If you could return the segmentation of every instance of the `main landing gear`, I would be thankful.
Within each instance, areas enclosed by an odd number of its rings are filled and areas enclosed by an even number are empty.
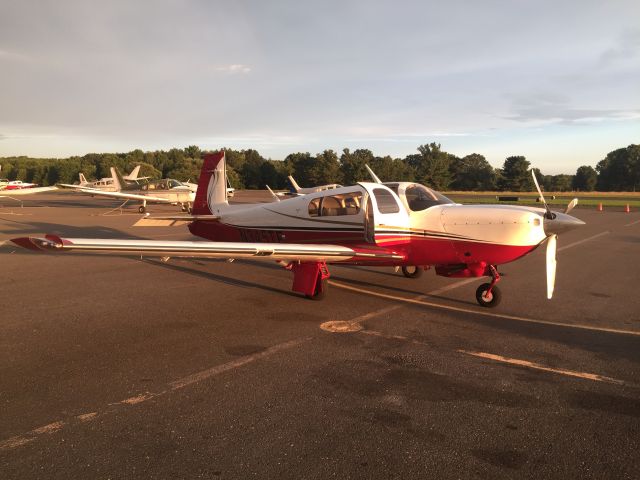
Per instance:
[[[142,206],[141,204],[138,209],[139,211],[139,213],[144,214],[146,211],[146,200],[143,200]]]
[[[502,297],[500,289],[495,284],[500,280],[500,276],[495,266],[491,265],[488,267],[492,277],[491,283],[484,283],[480,285],[476,291],[476,299],[479,304],[484,307],[491,308],[498,306]]]

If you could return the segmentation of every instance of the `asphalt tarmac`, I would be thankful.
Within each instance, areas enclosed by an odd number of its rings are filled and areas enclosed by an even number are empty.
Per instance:
[[[71,255],[39,255],[21,251],[5,241],[16,236],[53,233],[74,237],[192,239],[185,227],[135,227],[135,206],[112,210],[118,202],[65,193],[48,193],[15,201],[0,197],[0,479],[61,478],[276,478],[280,479],[371,478],[640,478],[640,214],[576,209],[573,213],[588,224],[559,237],[557,288],[553,300],[546,300],[544,248],[501,268],[503,300],[499,308],[488,310],[476,305],[474,291],[484,279],[446,279],[428,271],[419,279],[408,279],[388,268],[329,267],[333,278],[324,301],[310,301],[291,292],[291,274],[273,263],[253,261],[169,260]],[[239,191],[234,201],[270,200],[266,195]],[[175,213],[175,208],[151,206],[153,213]]]

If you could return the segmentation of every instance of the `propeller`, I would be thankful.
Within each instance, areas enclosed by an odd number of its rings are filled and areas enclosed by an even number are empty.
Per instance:
[[[574,198],[568,205],[564,213],[567,214],[578,204],[578,198]]]
[[[552,299],[555,283],[555,279],[557,267],[556,253],[557,249],[557,234],[552,234],[547,236],[546,261],[547,298]],[[534,170],[532,168],[532,176],[537,190],[545,208],[544,218],[551,221],[557,217],[550,209],[543,195],[537,180]],[[577,199],[574,199],[568,206],[567,211],[573,208],[577,203]]]

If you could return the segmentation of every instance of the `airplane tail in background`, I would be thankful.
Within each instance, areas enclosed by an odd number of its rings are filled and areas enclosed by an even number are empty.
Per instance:
[[[290,182],[293,189],[292,193],[297,193],[299,192],[301,188],[297,183],[293,177],[294,176],[289,175],[288,178]]]
[[[79,181],[81,186],[89,183],[83,173],[79,173]]]
[[[126,188],[127,184],[122,175],[117,168],[111,166],[110,170],[111,176],[113,180],[114,186],[117,192],[118,192],[122,191],[127,189]]]
[[[127,180],[133,181],[138,179],[138,175],[141,167],[141,165],[137,165],[131,172],[130,174],[124,177]]]
[[[213,205],[228,205],[227,201],[226,182],[226,170],[225,151],[220,152],[204,154],[204,162],[201,171],[193,207],[193,215],[213,215]]]

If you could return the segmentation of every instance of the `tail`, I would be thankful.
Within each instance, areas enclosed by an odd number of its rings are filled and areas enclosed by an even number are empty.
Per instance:
[[[221,151],[216,153],[204,154],[204,162],[201,171],[193,207],[193,215],[213,215],[213,205],[228,205],[226,189],[226,169],[225,152]]]
[[[293,177],[294,176],[289,175],[288,178],[293,188],[294,193],[298,193],[299,192],[301,187],[299,186]]]
[[[110,171],[111,175],[117,192],[119,192],[126,189],[127,184],[124,179],[122,175],[117,168],[111,166]]]
[[[80,185],[85,185],[89,183],[86,179],[86,178],[83,173],[79,173],[79,177]]]
[[[139,165],[137,165],[131,172],[129,175],[125,176],[125,179],[128,180],[135,180],[139,177],[138,176],[141,166]]]

